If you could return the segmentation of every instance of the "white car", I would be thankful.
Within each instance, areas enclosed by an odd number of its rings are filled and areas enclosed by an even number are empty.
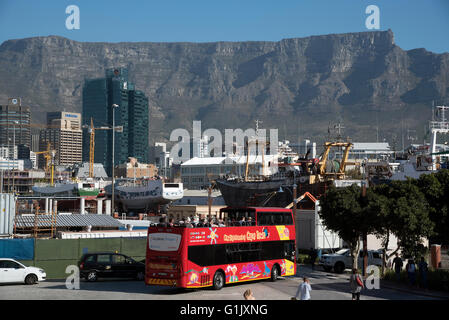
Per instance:
[[[323,266],[324,270],[328,272],[333,269],[337,273],[343,273],[345,269],[352,269],[352,259],[349,249],[342,249],[332,254],[323,254],[319,261],[319,265]],[[382,255],[381,251],[372,250],[368,250],[368,265],[382,266]],[[362,267],[363,261],[363,251],[360,251],[358,261],[358,265]]]
[[[21,263],[13,259],[5,258],[0,258],[0,283],[17,283],[34,284],[40,281],[45,281],[46,277],[46,274],[44,270],[36,267],[27,267]]]

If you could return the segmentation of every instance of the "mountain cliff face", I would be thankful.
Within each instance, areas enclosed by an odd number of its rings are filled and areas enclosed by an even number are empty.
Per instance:
[[[449,95],[449,54],[435,54],[422,49],[406,51],[395,45],[393,33],[389,31],[378,31],[287,39],[276,42],[155,43],[96,43],[78,42],[57,36],[39,37],[5,41],[0,47],[0,103],[5,103],[8,97],[21,97],[24,104],[32,106],[34,122],[44,121],[46,111],[64,110],[81,112],[82,87],[85,78],[103,77],[106,68],[122,66],[129,69],[130,80],[149,97],[150,113],[150,141],[168,139],[171,130],[177,128],[191,129],[193,120],[202,120],[202,130],[209,128],[254,128],[254,119],[261,119],[263,128],[279,128],[279,138],[298,136],[320,141],[327,135],[329,123],[343,121],[346,134],[355,140],[393,139],[406,129],[418,129],[418,135],[431,116],[431,102],[447,99]]]

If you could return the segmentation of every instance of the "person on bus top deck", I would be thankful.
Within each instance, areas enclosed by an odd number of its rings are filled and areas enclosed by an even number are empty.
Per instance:
[[[240,227],[241,226],[245,226],[246,224],[244,215],[239,222]]]
[[[191,222],[191,218],[189,217],[187,217],[185,222],[185,226],[188,228],[192,228],[193,226]]]
[[[167,226],[170,227],[174,227],[174,218],[170,218]]]
[[[245,225],[249,226],[253,226],[253,224],[252,217],[248,217],[247,224]]]
[[[221,227],[225,227],[226,226],[224,221],[222,220],[224,219],[219,219],[218,222],[218,226]]]

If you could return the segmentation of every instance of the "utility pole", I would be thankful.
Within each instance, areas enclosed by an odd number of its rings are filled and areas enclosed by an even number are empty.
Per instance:
[[[114,192],[115,184],[114,186],[115,178],[114,164],[115,150],[115,109],[120,106],[116,105],[118,104],[113,104],[112,107],[113,118],[112,129],[112,202],[112,213],[114,216],[115,210],[115,197]]]

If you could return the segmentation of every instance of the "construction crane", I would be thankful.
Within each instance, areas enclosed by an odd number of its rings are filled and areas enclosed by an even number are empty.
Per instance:
[[[87,128],[90,135],[89,156],[89,178],[93,178],[94,157],[95,149],[95,131],[98,130],[110,130],[113,128],[105,126],[99,127],[94,127],[93,122],[93,118],[91,118],[91,122],[89,127],[88,125],[84,125],[81,127],[85,129]],[[115,130],[119,132],[123,132],[123,126],[116,126]]]
[[[51,166],[51,184],[53,187],[54,183],[54,169],[55,161],[54,161],[56,153],[56,150],[52,149],[51,150],[51,145],[48,141],[47,148],[47,150],[43,151],[35,152],[36,155],[40,154],[44,154],[43,155],[46,161],[46,162],[45,170],[47,174]]]

